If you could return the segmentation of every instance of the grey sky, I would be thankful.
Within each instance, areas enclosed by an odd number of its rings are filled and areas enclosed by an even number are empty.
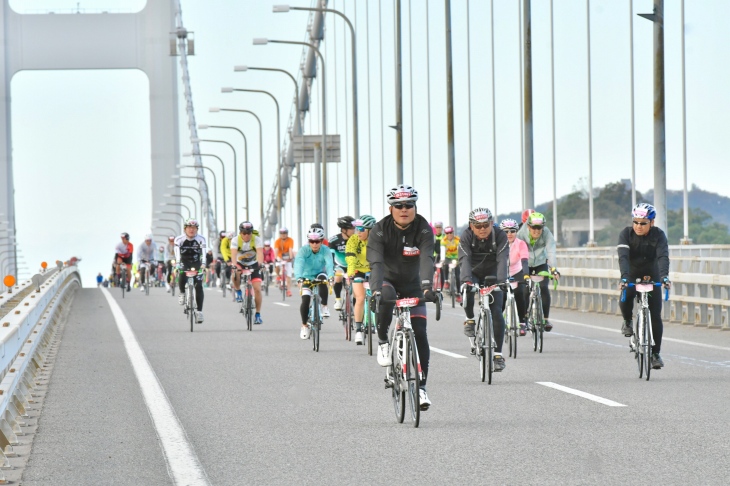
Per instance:
[[[128,231],[137,247],[151,223],[148,91],[144,74],[134,71],[22,72],[12,80],[13,135],[18,241],[32,271],[40,261],[81,255],[86,286],[98,271],[108,273],[114,245],[121,231]],[[307,13],[273,14],[270,7],[286,1],[182,0],[185,26],[196,33],[196,53],[189,64],[198,123],[236,125],[248,135],[253,223],[258,224],[258,128],[252,118],[239,114],[208,114],[210,106],[245,108],[258,112],[264,126],[264,162],[269,168],[275,159],[274,108],[269,98],[246,93],[220,94],[221,86],[270,90],[282,105],[282,129],[286,128],[293,96],[291,81],[280,73],[233,73],[234,64],[283,68],[297,74],[302,50],[296,46],[252,46],[253,37],[304,41]],[[725,88],[730,75],[724,48],[730,40],[721,20],[730,16],[730,2],[719,0],[686,1],[687,124],[689,183],[728,196],[724,181],[716,175],[730,148],[723,131],[730,123],[730,98]],[[629,0],[591,0],[591,14],[594,186],[630,177],[629,30]],[[430,0],[431,120],[433,196],[428,192],[426,102],[425,0],[413,1],[415,177],[411,177],[408,0],[403,0],[404,148],[405,176],[421,193],[420,211],[430,219],[447,220],[444,40],[444,2]],[[556,143],[559,196],[568,192],[588,173],[585,0],[555,0],[555,65]],[[495,6],[498,190],[498,212],[521,210],[518,0],[496,0]],[[378,0],[330,0],[329,7],[341,9],[357,24],[361,162],[361,209],[380,217],[384,210],[381,177]],[[474,205],[493,206],[490,39],[489,1],[471,0],[471,30]],[[549,1],[532,0],[536,202],[552,198],[549,27]],[[646,191],[653,185],[652,90],[652,27],[649,21],[634,16],[637,189]],[[466,57],[466,0],[452,0],[458,207],[459,223],[463,223],[470,208],[469,196]],[[679,0],[665,0],[666,28],[667,146],[668,187],[680,190],[682,150]],[[349,45],[341,20],[329,17],[323,50],[326,56],[330,134],[336,123],[349,161],[350,124]],[[394,124],[393,2],[382,0],[382,23],[385,189],[394,185],[395,132],[386,126]],[[329,169],[331,229],[336,216],[352,211],[352,182],[344,163]],[[76,0],[11,1],[11,6],[20,12],[75,9]],[[81,1],[81,9],[135,11],[145,4],[139,1]],[[319,84],[314,83],[312,111],[304,127],[307,133],[319,133]],[[235,144],[243,161],[243,146],[234,131],[210,130],[200,133],[207,138],[223,138]],[[230,154],[222,144],[203,144],[203,150],[221,155],[230,168]],[[191,150],[181,104],[181,152]],[[306,224],[313,219],[311,191],[302,198]],[[634,0],[634,13],[651,13],[652,0]],[[264,170],[265,198],[269,195],[275,171]],[[370,47],[370,100],[367,95],[367,43]],[[239,205],[243,204],[244,172],[239,169]],[[303,170],[304,187],[312,187],[311,167]],[[291,209],[286,209],[285,224],[293,227]],[[433,215],[428,214],[428,200],[433,200]],[[233,202],[229,185],[229,221]],[[374,167],[370,187],[370,159]],[[368,141],[368,115],[372,139]],[[218,173],[217,162],[208,164]]]

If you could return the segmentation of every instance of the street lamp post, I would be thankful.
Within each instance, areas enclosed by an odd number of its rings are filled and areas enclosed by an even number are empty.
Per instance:
[[[238,207],[237,198],[238,191],[237,190],[237,153],[234,147],[228,142],[223,140],[205,139],[197,138],[193,138],[190,142],[197,143],[202,142],[221,143],[225,144],[229,146],[233,152],[234,160],[234,173],[233,177],[234,183],[234,218],[235,222],[234,226],[238,224],[239,222],[237,215],[237,211]],[[247,150],[245,150],[245,155],[247,160]],[[247,149],[247,144],[245,143],[245,149]],[[244,143],[246,140],[244,135],[244,137]]]
[[[209,195],[209,187],[207,183],[204,178],[197,176],[187,176],[173,175],[172,177],[176,179],[188,179],[201,180],[205,186],[206,191]],[[216,209],[214,216],[214,221],[216,222],[216,226],[218,226],[218,222],[217,215],[218,217],[217,206],[217,190],[214,185],[215,194],[214,198],[214,202]]]
[[[318,210],[318,214],[322,215],[322,221],[319,222],[326,228],[327,226],[328,197],[327,192],[327,182],[326,135],[327,131],[326,124],[326,73],[324,57],[318,48],[313,44],[305,42],[293,41],[275,40],[263,38],[257,38],[253,40],[253,45],[265,45],[269,43],[275,43],[306,46],[313,50],[320,60],[322,67],[322,81],[321,85],[322,97],[322,123],[323,131],[322,135],[321,164],[321,170],[319,165],[315,164],[315,177],[317,180],[315,185]]]
[[[210,125],[204,124],[199,124],[197,128],[201,130],[210,128],[229,129],[237,131],[242,137],[244,141],[244,174],[246,181],[246,220],[250,220],[249,213],[249,195],[248,172],[248,152],[247,137],[242,131],[235,127],[231,126]],[[236,173],[237,169],[234,169],[234,183],[237,188],[237,175]],[[239,223],[236,212],[234,215],[235,221],[235,225]],[[234,189],[237,194],[237,190],[235,187]]]
[[[188,215],[187,218],[182,218],[183,220],[192,218],[191,217],[191,212],[188,206],[185,205],[181,203],[172,203],[166,202],[168,203],[162,202],[164,203],[160,203],[160,206],[171,206],[182,207],[186,209]],[[180,216],[182,217],[181,213]]]
[[[260,162],[259,166],[260,172],[259,180],[260,184],[260,215],[261,223],[263,224],[264,217],[263,174],[263,161],[262,138],[262,125],[259,117],[252,111],[244,109],[233,109],[227,108],[211,107],[208,112],[215,113],[223,111],[248,113],[255,117],[258,123],[259,129],[259,142]],[[218,128],[224,128],[220,126],[214,126]]]
[[[191,157],[195,156],[206,157],[211,157],[215,158],[220,162],[222,170],[223,181],[222,182],[223,191],[224,213],[224,220],[227,219],[226,216],[225,201],[227,200],[226,193],[226,187],[225,180],[226,182],[225,170],[225,166],[222,159],[218,156],[214,154],[210,154],[196,153],[197,154],[189,153],[184,153],[182,157]],[[196,168],[198,166],[192,166]]]
[[[202,166],[203,169],[208,170],[211,174],[214,180],[214,196],[216,208],[216,215],[217,217],[218,212],[218,208],[217,204],[219,200],[218,201],[217,194],[217,177],[215,173],[210,167]],[[200,167],[193,165],[185,165],[179,164],[176,168],[192,168],[196,169]],[[223,202],[223,208],[224,222],[223,226],[225,227],[226,215],[225,199]],[[199,177],[187,177],[192,178],[199,179]],[[218,224],[216,217],[216,224]],[[206,187],[207,190],[207,184]]]
[[[345,21],[349,28],[351,35],[352,77],[352,94],[353,116],[353,177],[355,181],[359,181],[359,140],[358,117],[357,75],[356,42],[356,36],[354,27],[348,17],[338,10],[326,8],[316,8],[298,7],[286,5],[275,5],[272,11],[276,13],[287,12],[290,10],[309,11],[333,13],[341,17]],[[360,215],[360,204],[359,183],[354,183],[354,208],[356,214]]]
[[[197,220],[197,204],[193,197],[189,196],[190,195],[178,194],[164,194],[164,197],[184,197],[189,199],[192,201],[193,205],[194,212],[192,213],[196,215],[195,217]],[[173,185],[172,187],[178,187]],[[169,189],[172,186],[168,186]]]

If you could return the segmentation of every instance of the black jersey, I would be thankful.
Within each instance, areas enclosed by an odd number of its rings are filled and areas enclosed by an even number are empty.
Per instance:
[[[619,266],[622,279],[632,280],[649,276],[656,282],[663,278],[668,276],[670,263],[666,234],[660,228],[652,227],[647,235],[640,236],[635,233],[632,227],[626,227],[620,234],[617,248],[619,259]]]
[[[183,234],[175,238],[175,255],[178,262],[183,264],[187,267],[196,267],[205,263],[205,256],[207,251],[205,238],[201,235],[197,235],[191,239],[186,236],[188,235]]]

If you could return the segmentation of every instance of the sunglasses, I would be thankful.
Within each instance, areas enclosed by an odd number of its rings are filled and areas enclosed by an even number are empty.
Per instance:
[[[355,227],[356,231],[359,232],[363,232],[367,229],[366,228],[361,226],[359,226]]]
[[[416,206],[415,205],[414,203],[396,203],[398,204],[394,204],[391,206],[399,210],[408,209],[412,209]]]
[[[246,235],[251,234],[252,234],[252,230],[242,230],[241,233],[242,234]]]
[[[634,225],[645,226],[649,224],[649,222],[643,222],[633,221],[633,223]]]
[[[515,233],[518,231],[514,229],[505,229],[504,232],[507,233]]]
[[[535,225],[533,226],[528,226],[532,229],[537,230],[542,230],[544,226],[542,225]]]
[[[472,227],[473,225],[474,229],[481,230],[490,227],[490,224],[488,223],[480,223],[478,224],[472,223]]]
[[[310,240],[312,239],[308,240],[310,244],[320,244],[323,242],[320,240]]]

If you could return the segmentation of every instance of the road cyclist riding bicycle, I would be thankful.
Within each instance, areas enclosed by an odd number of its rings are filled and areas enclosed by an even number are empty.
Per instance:
[[[460,238],[454,234],[454,229],[451,225],[444,228],[444,235],[441,240],[441,246],[445,249],[443,271],[443,288],[454,293],[458,291],[460,276],[460,271],[458,265],[458,250]],[[452,275],[456,288],[451,288],[450,275],[450,270],[453,268],[454,275]],[[456,301],[460,301],[460,296],[458,296]]]
[[[241,277],[240,272],[245,269],[251,271],[251,282],[254,290],[255,310],[254,324],[262,324],[262,320],[260,312],[262,303],[261,284],[262,278],[260,269],[263,262],[263,245],[262,240],[254,228],[251,222],[245,221],[239,224],[239,235],[231,240],[230,246],[232,258],[235,262],[234,271],[232,278],[232,285],[236,295],[236,301],[240,303],[243,299],[240,285],[241,283]]]
[[[346,247],[349,240],[353,235],[355,231],[353,224],[354,218],[351,216],[344,216],[337,219],[337,224],[340,229],[340,233],[331,237],[328,246],[333,253],[335,274],[334,285],[335,302],[334,307],[335,311],[340,311],[343,306],[343,302],[341,298],[341,294],[343,287],[343,276],[347,272],[346,251]]]
[[[225,298],[226,286],[230,284],[232,267],[231,264],[231,253],[230,246],[231,240],[234,236],[233,233],[229,233],[225,231],[220,231],[219,236],[220,243],[219,246],[219,254],[216,260],[216,264],[215,271],[220,283],[220,288]]]
[[[153,234],[147,234],[143,243],[139,247],[137,251],[138,266],[140,277],[140,284],[139,288],[143,293],[145,290],[145,283],[149,284],[150,275],[152,269],[156,268],[156,263],[158,252],[156,243],[152,242]]]
[[[525,321],[527,297],[524,284],[528,282],[530,278],[529,273],[529,251],[526,242],[516,237],[519,226],[515,220],[511,219],[505,219],[499,225],[500,229],[506,234],[509,244],[509,274],[512,281],[519,285],[513,287],[514,298],[517,308],[517,312],[520,325],[519,335],[524,337],[526,328]]]
[[[130,283],[131,281],[133,252],[134,248],[132,243],[129,240],[129,234],[125,232],[121,234],[121,242],[116,245],[115,250],[115,256],[114,260],[116,263],[117,275],[120,275],[119,268],[122,264],[126,266],[126,287],[127,293],[131,291]],[[124,281],[119,284],[124,286]]]
[[[317,280],[326,280],[332,278],[334,274],[333,260],[331,250],[323,244],[324,232],[321,228],[311,228],[307,234],[308,244],[302,247],[297,254],[294,264],[294,275],[300,288],[302,298],[300,311],[302,326],[300,332],[301,339],[305,340],[309,338],[310,329],[307,324],[313,287],[317,286],[322,305],[321,315],[325,317],[330,316],[327,308],[328,286],[317,284]]]
[[[434,263],[438,263],[441,262],[441,241],[444,237],[444,227],[443,222],[439,221],[435,221],[431,225],[433,229],[434,237]],[[444,278],[442,273],[440,279],[440,280],[437,284],[438,290],[442,290],[444,286]]]
[[[472,210],[469,214],[469,225],[462,234],[459,249],[459,264],[461,271],[461,280],[466,296],[464,307],[466,315],[466,320],[464,324],[464,334],[470,338],[470,343],[476,336],[475,332],[474,307],[474,293],[484,286],[487,277],[496,278],[496,282],[501,284],[507,282],[509,267],[509,246],[506,234],[498,227],[494,223],[492,212],[487,208],[480,207]],[[492,298],[489,306],[494,329],[495,349],[493,360],[494,372],[501,372],[505,367],[505,361],[502,355],[502,345],[504,341],[503,292],[498,288],[492,292]]]
[[[166,267],[166,291],[170,293],[173,285],[176,284],[172,281],[173,275],[173,262],[175,258],[175,236],[168,236],[168,243],[164,247],[164,259]]]
[[[293,250],[294,248],[294,241],[289,236],[287,227],[282,227],[279,231],[280,237],[275,241],[274,246],[277,258],[280,263],[276,267],[276,273],[280,286],[285,285],[287,297],[291,297],[291,290],[292,262],[294,258]],[[285,275],[285,279],[281,280],[281,271],[282,267]]]
[[[542,272],[549,272],[554,279],[559,279],[560,274],[556,268],[557,261],[556,244],[553,234],[545,225],[545,218],[542,213],[532,212],[526,217],[526,221],[517,233],[517,237],[527,243],[529,253],[528,266],[530,275],[536,275]],[[550,278],[545,278],[539,283],[543,312],[544,326],[545,332],[550,332],[554,326],[548,321],[551,301],[549,286]]]
[[[264,263],[262,271],[262,282],[265,287],[266,291],[266,295],[268,295],[269,287],[274,274],[274,267],[276,260],[276,254],[274,250],[271,246],[270,240],[264,240],[263,259]]]
[[[178,263],[177,268],[178,272],[179,296],[179,305],[185,305],[185,287],[187,278],[195,278],[195,297],[197,305],[197,309],[196,316],[198,324],[202,323],[204,319],[202,314],[204,297],[203,284],[203,278],[205,267],[206,241],[204,237],[198,234],[199,224],[197,220],[190,218],[185,221],[184,226],[184,233],[175,238],[175,259]],[[197,277],[188,277],[185,272],[194,269],[198,271]]]
[[[366,292],[364,284],[369,277],[370,267],[367,260],[367,245],[370,232],[376,223],[375,217],[368,215],[363,215],[352,223],[357,233],[356,237],[352,237],[348,240],[346,250],[347,272],[348,277],[352,280],[352,287],[355,300],[354,314],[355,326],[355,341],[358,346],[364,344],[363,324],[365,313],[365,300]]]
[[[627,337],[633,336],[632,316],[637,294],[635,287],[629,285],[648,276],[653,281],[661,284],[667,289],[671,288],[671,283],[668,277],[670,264],[667,238],[663,230],[655,226],[656,211],[653,205],[641,203],[632,208],[632,225],[623,229],[620,234],[617,247],[621,277],[620,288],[627,293],[619,304],[623,318],[622,333]],[[661,369],[664,365],[660,355],[663,330],[661,293],[658,289],[649,294],[649,308],[653,341],[651,363],[652,369]]]
[[[436,303],[440,297],[432,288],[432,279],[434,271],[434,233],[427,220],[417,213],[418,192],[410,185],[398,185],[386,194],[390,214],[376,223],[369,233],[366,256],[371,269],[370,286],[373,295],[370,304],[371,308],[378,309],[378,343],[377,362],[384,367],[392,366],[392,360],[388,332],[392,319],[396,299],[411,298],[424,299]],[[419,398],[421,410],[426,410],[432,405],[426,391],[426,383],[429,372],[430,349],[428,343],[426,306],[424,302],[410,309],[411,324],[415,335],[416,346],[424,376],[420,383]]]

